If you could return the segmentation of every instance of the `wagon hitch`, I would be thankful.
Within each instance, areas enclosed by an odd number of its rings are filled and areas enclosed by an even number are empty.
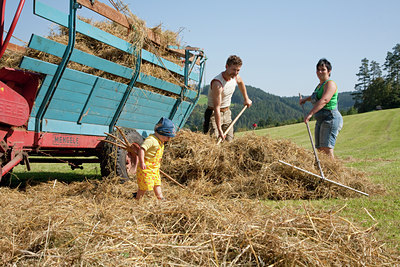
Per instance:
[[[4,154],[7,150],[8,152],[9,147],[7,143],[3,140],[1,140],[0,143],[0,157],[2,156],[1,154]]]
[[[18,153],[17,153],[14,158],[5,165],[6,166],[1,167],[0,176],[0,180],[1,182],[1,178],[6,174],[14,167],[20,163],[23,159],[23,157],[24,157],[22,152]]]

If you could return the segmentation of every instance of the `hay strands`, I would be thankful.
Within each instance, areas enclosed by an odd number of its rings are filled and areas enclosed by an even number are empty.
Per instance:
[[[224,134],[224,136],[227,134],[234,125],[239,118],[247,108],[247,105],[245,105],[238,115],[236,117],[231,123],[223,134]],[[222,142],[222,138],[220,136],[218,139],[217,145],[218,145]]]
[[[107,136],[111,137],[115,140],[114,142],[109,140],[102,139],[101,141],[109,143],[121,148],[125,150],[134,155],[137,155],[140,148],[138,144],[133,142],[131,145],[126,136],[123,132],[120,127],[116,126],[115,127],[121,135],[124,140],[122,140],[118,137],[112,134],[111,134],[104,132]],[[161,173],[170,180],[181,187],[181,188],[185,189],[185,187],[170,176],[161,170],[160,169],[160,173]],[[134,147],[131,146],[133,145]]]
[[[339,183],[321,176],[308,171],[301,168],[300,168],[288,163],[281,160],[279,160],[277,161],[288,166],[292,167],[296,169],[304,172],[311,175],[319,178],[325,181],[339,186],[353,191],[366,196],[368,196],[370,195],[366,193],[355,189],[345,185]]]

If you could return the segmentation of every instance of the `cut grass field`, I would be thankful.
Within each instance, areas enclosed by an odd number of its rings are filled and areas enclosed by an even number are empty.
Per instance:
[[[375,183],[383,185],[386,191],[383,195],[375,195],[350,199],[333,199],[306,201],[313,206],[328,209],[344,206],[343,213],[348,218],[352,218],[354,222],[369,227],[376,224],[380,238],[384,240],[392,247],[400,251],[400,152],[400,109],[393,109],[346,116],[344,118],[344,126],[338,137],[335,149],[335,154],[338,159],[343,161],[345,165],[367,173],[368,177]],[[284,138],[289,139],[301,146],[312,150],[307,129],[304,123],[296,124],[273,128],[262,129],[254,131],[256,135],[268,135],[273,138]],[[283,201],[278,202],[268,201],[268,205],[279,207],[285,205],[302,206],[305,201]],[[311,121],[310,126],[312,135],[314,131],[315,121]],[[239,132],[239,136],[244,134]]]

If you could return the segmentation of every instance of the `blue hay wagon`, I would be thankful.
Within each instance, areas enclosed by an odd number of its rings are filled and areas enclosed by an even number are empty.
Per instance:
[[[58,162],[57,158],[68,156],[75,158],[68,160],[72,168],[78,167],[85,162],[100,162],[103,177],[113,173],[126,178],[129,174],[131,163],[125,151],[102,142],[107,133],[117,134],[114,129],[117,125],[124,130],[130,142],[142,142],[143,138],[153,132],[154,126],[162,116],[170,118],[178,128],[183,127],[198,100],[204,71],[206,57],[201,49],[192,47],[167,47],[168,51],[181,58],[182,64],[172,62],[144,49],[135,47],[130,43],[77,18],[77,9],[84,8],[94,11],[130,31],[130,24],[125,15],[100,2],[93,0],[70,0],[69,13],[64,13],[39,1],[34,0],[34,14],[68,29],[68,44],[64,44],[33,34],[29,43],[29,48],[60,59],[59,64],[54,64],[34,57],[24,56],[18,68],[1,68],[0,73],[0,103],[4,107],[0,109],[0,150],[1,182],[6,182],[13,167],[20,163],[25,163],[29,169],[29,162]],[[134,66],[128,66],[81,51],[75,47],[77,34],[93,39],[126,54],[135,56],[136,60]],[[183,83],[178,85],[141,72],[142,64],[150,64],[167,70],[173,76]],[[71,61],[118,78],[102,77],[67,67]],[[158,45],[156,37],[148,32],[147,36],[154,46]],[[7,46],[8,40],[4,42],[1,37],[1,51]],[[37,154],[44,157],[31,157]]]

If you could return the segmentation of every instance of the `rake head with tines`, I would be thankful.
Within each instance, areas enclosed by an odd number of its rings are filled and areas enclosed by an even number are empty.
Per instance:
[[[133,155],[138,155],[138,150],[139,152],[140,146],[136,143],[130,143],[127,138],[123,131],[122,131],[120,127],[116,126],[115,127],[121,135],[123,139],[122,141],[119,137],[118,137],[112,134],[108,133],[105,132],[106,135],[114,139],[115,140],[114,142],[109,140],[103,140],[101,141],[106,142],[112,144],[125,150]]]

